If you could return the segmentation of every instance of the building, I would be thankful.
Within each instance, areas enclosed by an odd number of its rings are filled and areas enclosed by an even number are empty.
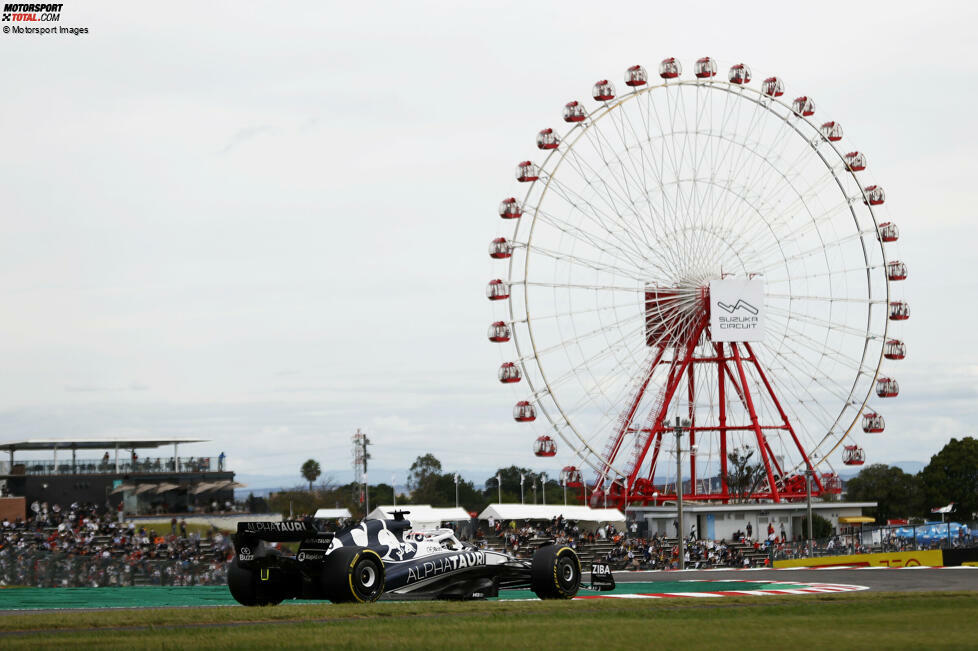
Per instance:
[[[234,481],[234,473],[227,468],[223,453],[212,456],[179,456],[180,447],[208,441],[188,438],[132,439],[104,438],[67,438],[63,439],[35,439],[0,443],[0,454],[7,452],[8,461],[0,461],[0,492],[5,498],[23,498],[6,504],[5,514],[27,509],[35,501],[53,504],[92,503],[119,510],[120,504],[127,514],[180,513],[208,510],[215,501],[223,508],[226,501],[233,501],[234,488],[242,486]]]
[[[745,532],[749,522],[755,539],[766,538],[769,523],[774,525],[775,533],[780,535],[782,525],[788,539],[803,538],[803,522],[807,521],[807,502],[730,504],[687,502],[683,505],[685,536],[695,524],[697,537],[712,540],[732,540],[736,531]],[[661,506],[629,506],[627,512],[630,520],[637,521],[645,532],[673,538],[678,515],[676,504]],[[837,532],[846,524],[840,526],[839,519],[861,516],[864,508],[877,507],[877,502],[830,502],[812,502],[812,512],[829,520]]]

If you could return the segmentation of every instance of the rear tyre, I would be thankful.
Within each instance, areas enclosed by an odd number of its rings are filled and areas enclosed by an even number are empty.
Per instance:
[[[568,546],[549,545],[539,549],[534,553],[531,564],[531,588],[539,599],[569,599],[574,597],[580,588],[582,573],[580,561],[575,551]]]
[[[245,606],[257,606],[278,605],[284,599],[284,591],[278,576],[272,577],[271,570],[266,570],[266,575],[270,578],[264,582],[259,579],[260,573],[240,566],[236,555],[230,565],[228,572],[228,586],[232,596],[237,602]]]
[[[385,583],[384,565],[380,556],[373,550],[361,547],[342,547],[330,553],[327,557],[326,565],[321,577],[325,595],[332,603],[365,603],[377,601],[383,592]]]

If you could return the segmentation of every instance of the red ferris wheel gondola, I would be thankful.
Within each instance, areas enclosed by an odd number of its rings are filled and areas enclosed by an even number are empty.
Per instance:
[[[628,68],[625,73],[625,84],[631,87],[646,85],[648,80],[648,75],[645,69],[640,65],[635,65]]]
[[[863,415],[862,422],[862,428],[865,433],[880,433],[884,431],[885,427],[885,422],[882,415],[875,412],[868,412]]]
[[[503,237],[499,237],[492,240],[489,247],[489,254],[492,259],[505,259],[511,257],[513,249],[512,244]]]
[[[563,485],[572,487],[582,485],[582,472],[576,466],[565,466],[561,471],[560,476],[561,482]]]
[[[887,377],[880,377],[877,382],[876,392],[879,397],[883,398],[896,397],[899,393],[899,387],[898,383],[895,379]]]
[[[844,447],[843,456],[843,463],[846,465],[863,465],[865,462],[865,453],[863,449],[857,445],[848,445]]]
[[[533,422],[536,418],[536,414],[535,407],[528,401],[519,401],[514,407],[513,414],[514,419],[518,422]]]
[[[515,219],[522,216],[522,209],[517,199],[512,197],[503,200],[500,204],[498,211],[499,214],[502,219]]]
[[[899,238],[899,230],[895,224],[891,222],[884,222],[879,225],[880,241],[889,243],[897,241]]]
[[[555,441],[550,437],[545,435],[537,438],[534,443],[533,448],[534,455],[538,457],[554,457],[557,451]]]
[[[716,75],[717,69],[716,61],[710,57],[702,57],[695,62],[694,69],[694,76],[700,79],[707,79]]]
[[[552,128],[547,128],[538,132],[536,139],[537,147],[542,150],[548,150],[557,149],[559,145],[559,138]]]
[[[571,101],[566,104],[563,110],[562,115],[564,122],[573,123],[583,122],[586,118],[586,113],[584,108],[578,101]]]
[[[488,333],[488,340],[495,343],[502,343],[510,341],[511,333],[509,326],[504,321],[496,321],[489,326]]]
[[[500,382],[505,384],[514,383],[518,383],[522,378],[522,374],[518,366],[512,362],[505,362],[500,367],[498,374],[498,378]]]
[[[595,100],[602,101],[606,101],[614,99],[615,95],[615,90],[613,85],[609,80],[605,79],[595,83],[592,90],[592,96]]]
[[[762,93],[767,96],[774,98],[783,96],[784,92],[784,86],[783,81],[778,77],[774,76],[765,79],[762,83]]]
[[[740,85],[748,83],[752,80],[750,67],[743,63],[739,63],[731,67],[728,73],[728,80],[732,83]]]
[[[903,341],[895,339],[889,339],[884,345],[884,357],[891,360],[901,360],[905,358],[907,353],[906,345]]]
[[[659,68],[659,76],[665,80],[678,78],[682,73],[682,67],[680,62],[673,57],[669,57],[661,61]]]

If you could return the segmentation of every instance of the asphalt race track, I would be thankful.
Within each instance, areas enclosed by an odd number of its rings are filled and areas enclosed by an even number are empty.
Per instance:
[[[755,580],[812,582],[850,584],[865,586],[874,591],[902,592],[917,591],[945,591],[978,590],[978,567],[951,567],[937,568],[920,566],[911,568],[887,568],[883,567],[835,569],[793,569],[703,570],[624,572],[613,573],[617,583],[640,582],[672,581],[693,579],[704,580]]]

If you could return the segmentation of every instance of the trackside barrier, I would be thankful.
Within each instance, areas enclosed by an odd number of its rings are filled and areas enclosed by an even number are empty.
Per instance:
[[[931,566],[938,567],[946,565],[943,550],[922,550],[917,551],[874,553],[831,556],[823,556],[782,560],[777,560],[772,564],[776,568],[851,566],[884,567],[896,567]],[[958,560],[955,564],[960,565],[962,561]],[[978,550],[959,550],[963,552]]]

